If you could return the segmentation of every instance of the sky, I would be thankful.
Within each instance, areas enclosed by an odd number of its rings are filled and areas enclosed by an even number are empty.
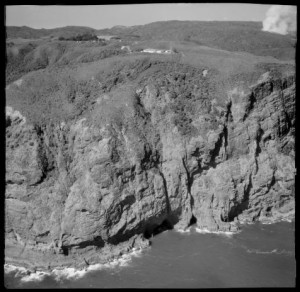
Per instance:
[[[136,4],[114,5],[84,5],[80,6],[60,5],[53,5],[49,6],[43,5],[15,5],[6,6],[6,17],[5,22],[7,26],[28,26],[34,28],[52,28],[75,25],[76,26],[86,26],[97,29],[108,28],[118,25],[130,26],[135,25],[141,25],[157,21],[176,20],[189,20],[210,21],[214,20],[225,21],[261,21],[265,18],[266,12],[270,7],[270,5],[254,4],[231,4],[221,3],[217,4],[183,3],[175,4]]]

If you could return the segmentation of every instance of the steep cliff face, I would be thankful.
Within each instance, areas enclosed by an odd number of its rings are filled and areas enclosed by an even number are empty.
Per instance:
[[[276,77],[267,73],[252,87],[237,86],[224,93],[226,99],[221,102],[212,93],[216,83],[213,70],[203,75],[202,70],[185,67],[166,73],[161,71],[160,63],[144,67],[144,71],[159,66],[150,77],[142,74],[134,86],[131,97],[115,120],[110,123],[98,124],[92,121],[97,111],[110,108],[108,95],[103,94],[94,102],[89,114],[79,116],[72,120],[48,123],[32,123],[20,112],[8,105],[6,112],[6,188],[5,211],[7,258],[15,259],[22,254],[25,262],[32,252],[40,251],[40,265],[78,264],[83,261],[97,262],[110,254],[117,255],[132,248],[147,245],[150,236],[168,228],[185,228],[195,222],[199,227],[212,230],[237,231],[240,222],[281,218],[294,215],[294,174],[295,83],[294,75]]]

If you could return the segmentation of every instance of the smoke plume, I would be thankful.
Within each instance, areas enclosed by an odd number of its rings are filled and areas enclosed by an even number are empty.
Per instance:
[[[296,22],[297,8],[296,6],[274,5],[269,8],[266,14],[266,17],[263,22],[263,29],[261,30],[265,31],[282,34],[284,35],[290,32],[296,31]]]

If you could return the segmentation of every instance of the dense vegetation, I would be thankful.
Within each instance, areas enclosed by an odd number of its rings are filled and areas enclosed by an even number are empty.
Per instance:
[[[108,45],[104,42],[94,42],[96,43],[84,42],[81,44],[73,44],[73,42],[61,41],[53,41],[51,42],[43,42],[39,44],[35,42],[24,43],[17,45],[13,45],[9,42],[6,49],[6,84],[8,84],[19,79],[26,73],[45,68],[49,66],[62,66],[83,63],[92,62],[113,56],[126,54],[125,50],[121,50],[120,45],[112,44]]]
[[[98,39],[96,35],[92,33],[87,33],[83,34],[74,36],[66,37],[61,36],[60,35],[59,40],[63,40],[78,41],[95,41],[93,40],[97,41]]]

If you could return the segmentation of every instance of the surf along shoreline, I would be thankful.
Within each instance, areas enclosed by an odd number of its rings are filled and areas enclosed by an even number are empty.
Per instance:
[[[37,280],[38,281],[43,279],[43,277],[53,275],[57,278],[66,278],[81,277],[90,271],[100,270],[106,268],[113,268],[117,266],[125,266],[130,261],[132,257],[140,255],[145,250],[151,246],[151,240],[144,239],[141,235],[137,235],[128,241],[114,246],[108,245],[100,250],[93,249],[85,252],[84,254],[67,256],[60,254],[54,254],[48,251],[39,251],[21,246],[6,242],[5,247],[5,262],[4,267],[6,273],[17,270],[17,275],[21,275],[25,281]],[[197,233],[206,234],[212,233],[220,235],[233,235],[242,231],[242,226],[255,223],[255,222],[245,221],[240,223],[240,229],[233,232],[211,231],[206,228],[202,229],[195,226],[191,226],[184,230],[174,230],[181,233],[190,233],[193,228]],[[267,218],[257,221],[261,224],[273,224],[284,221],[291,222],[295,219],[294,214],[287,214],[283,217]]]

